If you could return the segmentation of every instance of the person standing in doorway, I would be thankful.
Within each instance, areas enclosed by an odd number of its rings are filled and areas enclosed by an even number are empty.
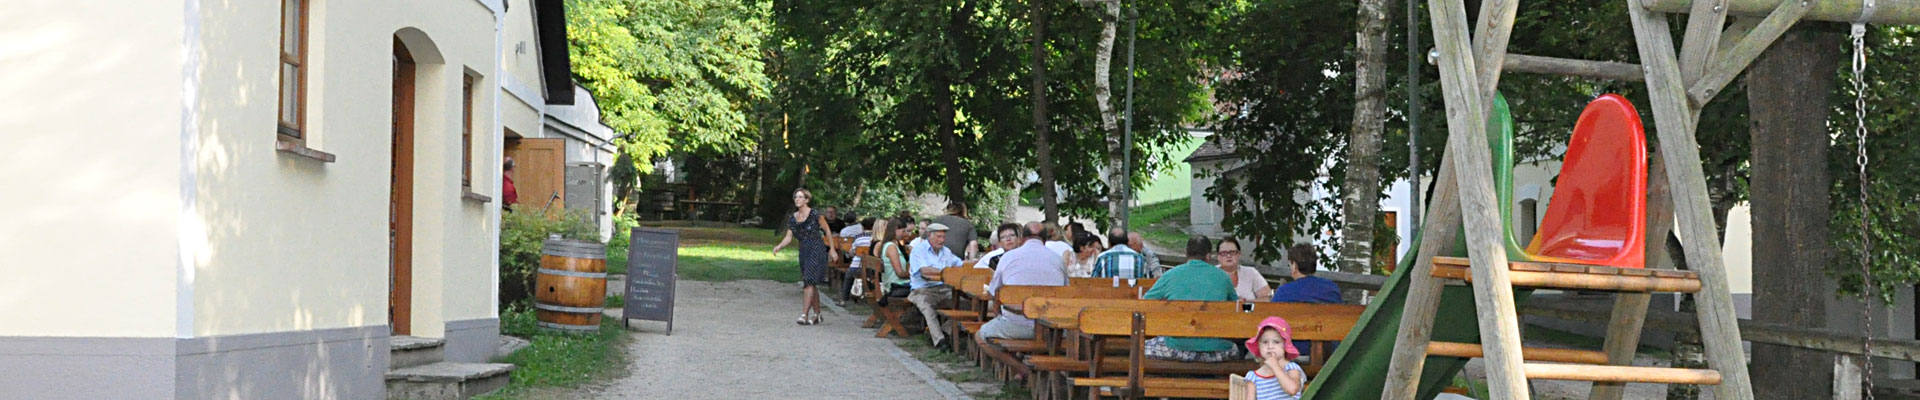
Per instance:
[[[502,195],[503,201],[503,208],[508,211],[512,211],[513,206],[517,204],[518,196],[512,176],[514,170],[515,164],[512,158],[508,157],[504,161],[502,177],[503,181]]]
[[[828,225],[824,216],[817,215],[809,205],[812,198],[811,193],[805,189],[796,189],[792,196],[797,211],[789,216],[787,234],[773,249],[771,253],[778,254],[780,250],[798,239],[799,257],[799,264],[802,274],[803,296],[803,311],[796,323],[803,325],[815,325],[821,322],[820,311],[819,287],[827,282],[826,271],[830,258],[837,263],[839,254],[830,251],[830,241],[835,241],[837,237],[827,233]]]

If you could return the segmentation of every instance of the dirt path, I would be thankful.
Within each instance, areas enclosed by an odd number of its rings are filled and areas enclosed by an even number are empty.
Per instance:
[[[665,323],[635,321],[637,329],[628,348],[630,373],[627,377],[572,391],[542,393],[528,398],[550,399],[635,399],[842,398],[949,399],[966,398],[953,384],[940,379],[924,366],[907,355],[886,339],[872,338],[872,331],[858,327],[865,317],[827,310],[824,325],[802,326],[795,324],[801,292],[798,285],[759,280],[715,283],[682,280],[678,287],[675,325],[671,336],[665,335]]]

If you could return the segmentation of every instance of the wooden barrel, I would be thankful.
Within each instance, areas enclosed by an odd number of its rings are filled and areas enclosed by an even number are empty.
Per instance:
[[[599,328],[606,297],[606,265],[604,245],[596,242],[564,239],[550,239],[544,242],[540,267],[537,271],[534,298],[538,325],[547,328],[575,331],[593,331]]]

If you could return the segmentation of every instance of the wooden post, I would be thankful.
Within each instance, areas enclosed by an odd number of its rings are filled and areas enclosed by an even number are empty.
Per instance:
[[[1502,235],[1503,229],[1489,167],[1491,159],[1485,134],[1486,112],[1494,85],[1482,85],[1475,73],[1493,78],[1492,84],[1496,83],[1517,3],[1509,1],[1487,1],[1482,8],[1484,22],[1478,25],[1487,28],[1478,44],[1480,54],[1487,57],[1485,65],[1470,54],[1464,6],[1460,0],[1429,0],[1436,41],[1440,51],[1440,67],[1450,135],[1448,146],[1459,188],[1462,218],[1467,231],[1470,257],[1473,263],[1474,288],[1482,341],[1485,348],[1491,395],[1497,399],[1529,399],[1520,348],[1519,330]]]
[[[1668,181],[1665,175],[1665,161],[1656,153],[1649,164],[1648,173],[1645,244],[1646,248],[1644,266],[1650,269],[1667,269],[1666,239],[1672,229],[1673,213]],[[1607,353],[1609,365],[1631,366],[1641,338],[1651,293],[1617,293],[1603,349]],[[1589,396],[1589,400],[1619,400],[1624,396],[1625,384],[1616,382],[1595,382]]]
[[[1842,355],[1835,358],[1833,392],[1833,400],[1859,400],[1864,398],[1864,391],[1863,384],[1866,378],[1863,374],[1863,363],[1867,357],[1857,355]]]
[[[1705,67],[1718,47],[1722,27],[1725,22],[1727,0],[1697,0],[1692,3],[1679,57],[1683,82],[1691,84],[1703,75]]]
[[[1626,0],[1642,64],[1648,73],[1647,82],[1657,128],[1660,152],[1665,160],[1677,221],[1690,266],[1699,274],[1703,287],[1695,296],[1699,309],[1697,314],[1710,366],[1721,373],[1723,381],[1716,389],[1716,398],[1724,400],[1750,400],[1753,395],[1722,256],[1696,142],[1692,134],[1694,122],[1677,63],[1666,18],[1642,7],[1640,0]]]
[[[1780,6],[1757,25],[1730,50],[1711,59],[1711,64],[1706,65],[1706,73],[1697,81],[1688,81],[1687,95],[1691,105],[1697,108],[1706,104],[1747,67],[1784,32],[1798,22],[1808,9],[1807,1],[1783,1]]]

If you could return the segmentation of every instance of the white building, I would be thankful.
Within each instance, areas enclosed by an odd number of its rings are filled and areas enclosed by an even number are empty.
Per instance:
[[[528,78],[513,57],[518,41],[537,36],[546,66],[565,65],[564,19],[557,0],[253,1],[151,0],[120,2],[17,0],[0,17],[0,92],[16,94],[0,101],[0,141],[12,149],[0,178],[10,195],[0,198],[0,254],[9,254],[0,290],[0,397],[42,399],[385,398],[391,336],[407,335],[442,340],[448,362],[485,362],[497,347],[497,251],[503,129],[541,131],[540,103],[531,118],[515,111],[514,101],[544,103],[570,87],[564,73]]]

